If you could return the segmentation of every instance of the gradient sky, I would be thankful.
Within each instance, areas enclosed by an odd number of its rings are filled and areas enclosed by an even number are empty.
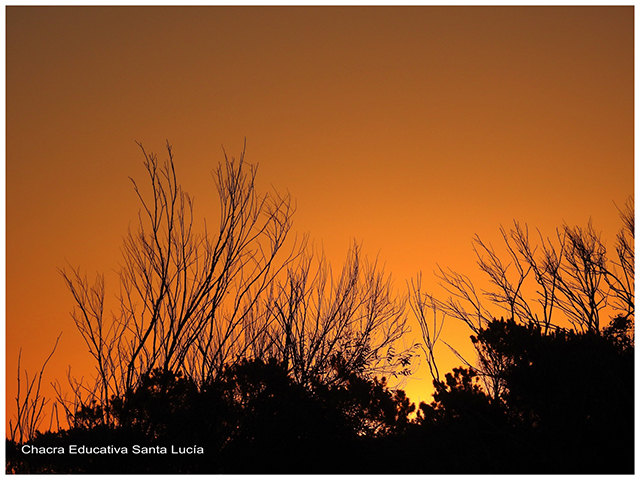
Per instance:
[[[481,279],[471,246],[474,233],[497,245],[500,241],[499,227],[518,220],[551,236],[562,223],[585,225],[590,218],[611,247],[619,225],[615,203],[621,206],[634,189],[634,9],[630,7],[182,7],[7,7],[6,14],[6,255],[7,301],[6,333],[8,417],[13,415],[17,353],[23,348],[23,366],[35,372],[63,331],[58,349],[46,372],[45,381],[64,380],[68,364],[77,377],[91,372],[82,341],[69,314],[74,304],[57,270],[68,262],[93,275],[106,272],[108,294],[116,292],[113,271],[120,261],[119,249],[128,224],[134,224],[139,206],[128,177],[145,179],[138,142],[164,159],[165,140],[172,144],[181,183],[196,198],[196,218],[202,218],[214,186],[209,173],[223,157],[222,145],[230,156],[238,156],[247,137],[246,161],[259,164],[258,187],[289,191],[297,202],[294,231],[305,233],[324,248],[335,269],[342,264],[351,240],[362,242],[364,252],[384,263],[400,291],[421,270],[427,290],[440,293],[433,271],[438,264]],[[430,379],[425,367],[406,386],[412,401],[430,400]],[[444,332],[446,340],[464,349],[469,332],[451,323]],[[446,371],[460,363],[443,346],[440,369]]]

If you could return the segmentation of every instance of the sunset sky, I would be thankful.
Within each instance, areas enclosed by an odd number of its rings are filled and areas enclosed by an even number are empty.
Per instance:
[[[259,163],[258,188],[288,191],[298,204],[293,229],[323,247],[335,270],[340,267],[354,238],[392,274],[399,293],[420,270],[427,290],[441,295],[434,272],[438,264],[481,280],[471,245],[474,234],[498,246],[501,227],[518,220],[551,236],[560,224],[585,225],[590,219],[611,248],[620,224],[616,210],[634,190],[634,7],[6,7],[6,346],[8,417],[12,417],[18,352],[22,348],[22,366],[35,373],[62,331],[61,343],[46,372],[45,381],[65,380],[68,365],[76,377],[93,373],[86,350],[69,314],[74,302],[57,270],[69,264],[93,275],[106,272],[108,296],[117,292],[113,271],[121,261],[119,250],[128,225],[135,225],[139,205],[128,176],[144,182],[143,158],[135,140],[164,160],[166,139],[172,144],[180,182],[196,201],[196,220],[215,198],[210,172],[224,155],[239,157],[246,137],[246,162]],[[430,400],[431,378],[422,367],[405,386],[412,401]],[[469,333],[451,320],[442,335],[465,352]],[[441,345],[441,370],[446,372],[460,363]],[[412,340],[420,341],[418,325],[413,325]]]

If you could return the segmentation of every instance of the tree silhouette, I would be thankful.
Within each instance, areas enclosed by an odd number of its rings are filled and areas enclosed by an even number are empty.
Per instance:
[[[41,374],[27,381],[26,397],[17,396],[18,417],[6,444],[7,473],[269,473],[274,474],[369,473],[633,473],[634,357],[634,219],[632,198],[620,212],[623,223],[612,259],[591,224],[585,228],[562,226],[554,240],[531,241],[526,226],[502,231],[507,259],[476,237],[478,263],[494,288],[481,294],[468,277],[440,269],[440,278],[451,295],[445,302],[423,292],[420,275],[410,283],[408,295],[396,295],[390,278],[375,262],[368,262],[357,243],[352,246],[342,269],[335,276],[325,257],[311,250],[306,240],[288,242],[294,208],[289,196],[255,193],[256,168],[226,157],[214,174],[220,208],[218,229],[196,231],[192,200],[179,186],[171,147],[167,143],[168,159],[163,165],[142,149],[151,190],[147,196],[133,181],[141,206],[138,227],[125,237],[116,306],[108,316],[104,276],[91,283],[75,268],[60,271],[77,305],[72,317],[94,360],[95,378],[87,383],[69,377],[71,399],[58,381],[58,402],[67,414],[68,428],[38,432],[45,400],[40,395]],[[477,356],[442,376],[434,352],[447,316],[468,324]],[[415,407],[396,383],[410,372],[417,348],[421,347],[435,385],[432,402]],[[118,449],[119,454],[24,454],[25,441],[28,448],[62,450],[71,446]],[[423,344],[398,347],[408,330],[407,302],[422,328]],[[492,307],[498,307],[507,319],[493,317]],[[186,454],[166,454],[177,447]]]
[[[286,276],[275,280],[273,295],[267,298],[265,310],[268,319],[269,356],[281,359],[298,382],[307,385],[321,377],[324,383],[340,382],[349,373],[365,374],[371,377],[377,375],[408,375],[415,347],[396,349],[397,343],[408,330],[405,299],[394,297],[391,278],[378,268],[376,263],[368,263],[362,255],[360,246],[354,243],[338,277],[334,278],[324,255],[318,257],[306,252],[288,266]],[[334,367],[335,361],[340,361],[340,377]]]
[[[439,269],[438,276],[449,297],[443,300],[421,291],[420,278],[411,284],[411,302],[423,331],[424,344],[432,348],[438,338],[441,324],[427,321],[430,309],[446,317],[463,321],[474,335],[498,317],[505,316],[520,325],[536,327],[546,334],[561,328],[571,327],[574,331],[600,333],[609,326],[601,324],[603,316],[618,319],[630,329],[634,322],[634,212],[633,200],[631,196],[620,211],[622,226],[616,240],[615,252],[610,259],[605,245],[590,222],[586,228],[564,226],[557,230],[555,242],[538,234],[540,241],[537,245],[530,238],[528,228],[516,222],[511,230],[500,229],[506,251],[506,259],[502,258],[493,247],[476,237],[474,247],[480,269],[486,274],[493,290],[479,292],[469,277],[449,270]],[[500,385],[493,380],[499,378],[501,365],[497,360],[477,365],[457,355],[467,366],[478,370],[494,396],[500,395]],[[435,372],[435,357],[427,355],[431,368]],[[491,305],[503,314],[492,311]],[[484,355],[493,355],[489,349]]]
[[[600,317],[605,307],[610,306],[619,314],[629,317],[634,316],[634,227],[633,198],[629,198],[620,214],[623,224],[616,241],[615,255],[609,259],[606,247],[590,222],[586,228],[564,226],[557,230],[555,242],[539,233],[540,243],[536,245],[530,238],[528,228],[516,222],[511,230],[500,229],[508,256],[504,261],[493,248],[476,236],[475,250],[481,270],[486,273],[495,289],[480,296],[467,276],[440,269],[439,276],[451,296],[445,301],[436,300],[437,307],[450,316],[464,321],[474,331],[494,318],[482,304],[481,297],[485,296],[492,303],[502,309],[507,316],[520,323],[539,325],[546,331],[567,320],[578,331],[601,330]],[[536,288],[529,299],[528,287]],[[558,311],[562,314],[562,318],[555,318]]]
[[[633,433],[634,395],[633,358],[634,292],[633,201],[631,197],[620,213],[624,223],[616,241],[615,255],[609,259],[605,246],[591,224],[584,228],[564,226],[558,230],[556,244],[540,236],[541,244],[536,246],[530,241],[527,229],[517,224],[509,233],[501,229],[508,257],[504,261],[491,246],[476,238],[476,252],[481,270],[487,275],[494,289],[480,294],[468,277],[440,268],[440,280],[451,295],[445,302],[421,291],[420,275],[411,285],[410,302],[422,328],[425,353],[435,385],[434,402],[421,405],[418,420],[422,427],[421,442],[441,441],[431,459],[433,471],[467,473],[629,473],[633,471]],[[477,356],[475,361],[458,356],[466,364],[441,379],[433,352],[446,316],[463,321],[469,328]],[[507,314],[507,320],[496,320],[482,297]],[[459,467],[456,463],[463,456],[471,462]],[[613,318],[603,325],[606,314]]]
[[[63,387],[57,383],[58,402],[64,406],[69,424],[79,426],[88,420],[83,415],[89,411],[106,424],[114,422],[108,402],[134,392],[152,372],[179,372],[199,388],[212,384],[230,366],[247,359],[279,359],[297,382],[307,385],[321,377],[326,382],[336,381],[332,363],[338,355],[345,369],[373,378],[376,374],[406,375],[413,355],[412,347],[396,350],[396,343],[408,329],[404,300],[393,296],[390,278],[363,257],[359,245],[353,245],[339,279],[334,279],[325,257],[311,255],[306,239],[288,241],[294,210],[292,199],[276,192],[260,195],[255,190],[256,168],[244,162],[244,151],[239,161],[226,157],[213,174],[220,208],[217,230],[196,231],[192,200],[178,182],[172,148],[167,142],[168,159],[162,164],[141,146],[150,186],[148,195],[133,179],[134,189],[141,203],[138,228],[129,230],[123,244],[117,303],[110,316],[106,313],[104,276],[98,276],[93,286],[77,268],[60,271],[76,303],[73,318],[95,362],[95,381],[83,384],[69,375],[71,398],[67,398]]]
[[[30,379],[27,371],[24,372],[26,386],[23,394],[21,386],[22,382],[21,360],[22,350],[21,348],[18,356],[17,377],[17,389],[16,402],[17,412],[15,421],[9,420],[9,439],[15,443],[23,443],[32,439],[35,437],[43,420],[43,410],[45,406],[49,401],[41,393],[42,379],[45,368],[51,358],[55,352],[61,333],[57,339],[51,352],[45,360],[39,372]],[[51,429],[54,415],[57,411],[54,403],[52,409],[51,420],[49,428]]]
[[[260,332],[263,327],[254,323],[261,320],[248,314],[260,295],[287,261],[276,264],[276,257],[281,250],[290,228],[293,209],[290,198],[277,195],[256,196],[254,183],[257,169],[245,166],[243,156],[238,161],[226,159],[214,174],[220,205],[218,234],[211,235],[206,227],[202,233],[195,233],[193,225],[193,202],[178,184],[171,146],[167,144],[168,160],[161,166],[154,154],[148,155],[141,145],[151,186],[150,200],[144,197],[136,182],[131,180],[142,205],[137,230],[128,232],[123,245],[123,264],[119,273],[120,283],[119,304],[111,319],[104,318],[104,278],[100,275],[93,286],[76,269],[61,272],[78,306],[72,316],[96,362],[97,378],[89,397],[105,404],[111,395],[120,395],[136,386],[142,377],[157,368],[168,372],[186,363],[190,375],[203,381],[210,379],[230,360],[243,355],[252,340],[243,334]]]

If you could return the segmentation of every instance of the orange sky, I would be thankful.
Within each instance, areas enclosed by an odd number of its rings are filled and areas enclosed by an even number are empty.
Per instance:
[[[210,201],[213,184],[209,173],[222,158],[222,144],[230,155],[238,156],[247,137],[247,162],[259,163],[258,185],[290,192],[297,202],[294,230],[323,245],[335,268],[341,265],[352,238],[363,243],[363,252],[380,258],[400,289],[421,270],[428,290],[439,292],[433,272],[437,263],[481,279],[471,247],[473,234],[499,245],[499,227],[517,219],[550,235],[563,223],[584,225],[591,218],[611,247],[619,225],[615,203],[621,206],[634,189],[633,7],[323,7],[317,8],[197,7],[7,7],[6,14],[6,280],[7,416],[12,417],[18,349],[23,347],[23,366],[35,372],[62,331],[60,345],[46,372],[46,380],[63,379],[69,363],[77,376],[90,374],[87,353],[69,315],[74,303],[56,269],[70,263],[90,273],[109,272],[118,267],[120,242],[139,207],[128,176],[145,179],[137,140],[162,157],[166,138],[172,143],[182,184],[196,199],[196,209]],[[430,380],[425,367],[406,386],[412,400],[430,400]],[[453,344],[466,346],[469,332],[450,324],[443,335]],[[448,371],[459,363],[442,347],[441,370]]]

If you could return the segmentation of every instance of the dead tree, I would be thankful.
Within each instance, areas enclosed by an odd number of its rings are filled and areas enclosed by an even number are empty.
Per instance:
[[[135,191],[142,205],[137,228],[128,232],[123,245],[116,306],[108,317],[105,311],[105,289],[103,276],[99,276],[93,285],[76,269],[60,270],[77,304],[72,316],[95,361],[95,382],[84,387],[74,386],[75,402],[84,405],[94,400],[105,406],[112,395],[120,396],[136,387],[141,378],[155,369],[184,373],[200,384],[213,379],[224,365],[242,356],[250,348],[251,334],[257,336],[266,329],[265,318],[254,314],[254,307],[278,274],[294,258],[295,244],[288,254],[283,250],[291,227],[294,209],[290,196],[281,196],[277,193],[258,195],[255,189],[256,167],[244,163],[244,151],[239,160],[226,158],[213,174],[220,206],[219,222],[215,231],[210,231],[205,223],[203,231],[195,231],[192,199],[178,183],[171,145],[167,144],[168,159],[162,164],[140,145],[151,189],[150,196],[143,195],[136,181],[132,180]]]
[[[605,245],[591,223],[584,228],[565,225],[557,229],[555,239],[546,238],[538,231],[538,242],[531,240],[527,226],[515,222],[510,230],[500,229],[506,253],[501,255],[489,244],[476,237],[474,248],[480,269],[484,272],[493,288],[479,291],[468,277],[449,270],[440,269],[437,275],[449,296],[444,301],[420,292],[419,283],[413,287],[412,304],[422,328],[425,345],[433,345],[433,339],[438,337],[440,327],[427,321],[427,310],[433,307],[443,315],[463,321],[475,335],[495,318],[506,317],[521,325],[533,327],[545,334],[554,329],[569,328],[581,333],[589,332],[600,334],[603,328],[603,318],[623,318],[629,326],[634,321],[634,219],[633,198],[629,198],[624,208],[619,210],[623,226],[616,240],[615,256],[610,260]],[[484,358],[480,364],[495,366],[496,372],[480,367],[490,391],[499,392],[499,387],[494,380],[500,377],[500,361]],[[454,350],[460,359],[468,365],[473,365]],[[478,352],[479,356],[492,353]]]
[[[308,252],[287,269],[287,275],[273,284],[273,291],[264,307],[269,319],[269,355],[282,359],[297,382],[306,384],[315,379],[327,384],[340,381],[340,376],[354,373],[371,377],[378,375],[408,375],[414,346],[400,346],[398,342],[408,330],[405,298],[394,295],[391,279],[378,267],[377,262],[370,263],[363,259],[360,246],[354,244],[348,253],[345,263],[339,275],[335,277],[323,254],[316,256]]]

